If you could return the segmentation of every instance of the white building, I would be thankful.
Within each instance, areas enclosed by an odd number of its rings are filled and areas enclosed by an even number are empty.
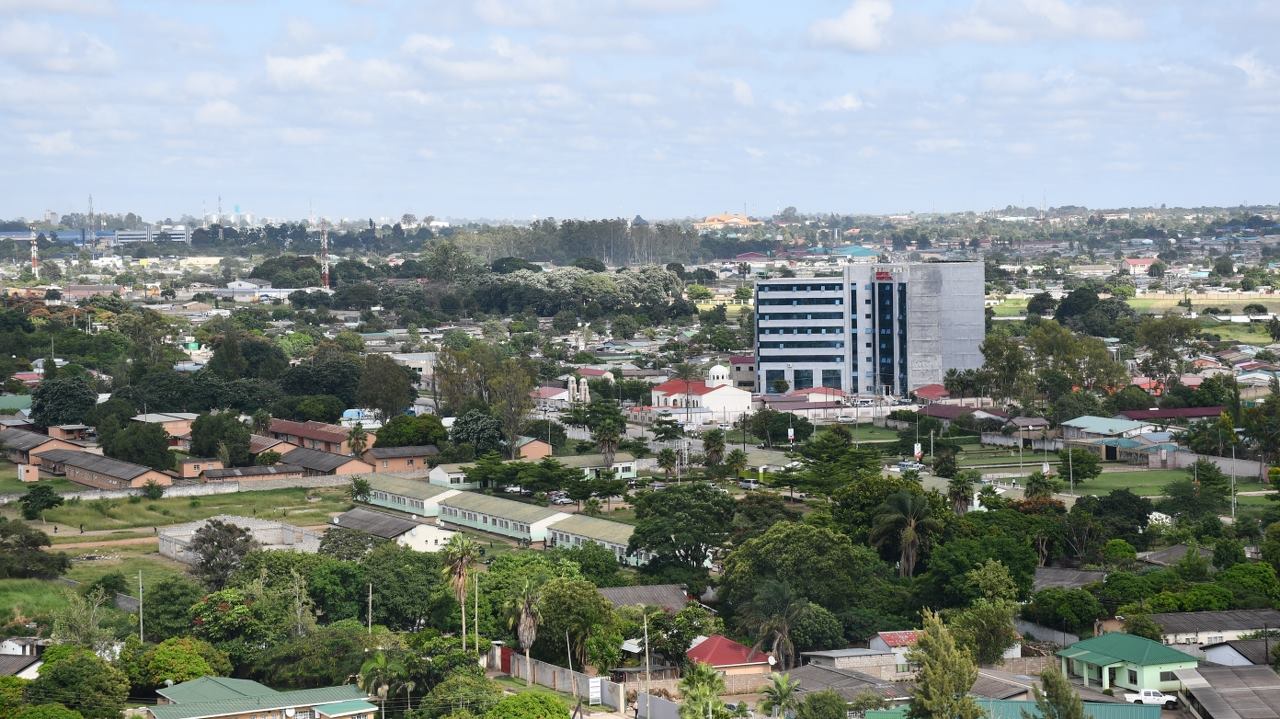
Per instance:
[[[845,264],[841,276],[760,280],[756,285],[756,360],[757,388],[768,393],[812,387],[828,387],[854,394],[887,394],[904,396],[917,387],[942,382],[947,369],[978,369],[983,363],[980,346],[985,336],[984,271],[982,263],[932,263]]]
[[[675,409],[700,408],[699,415],[708,421],[733,422],[751,410],[752,397],[750,392],[733,386],[729,369],[721,365],[712,365],[705,380],[690,380],[672,379],[651,388],[651,403],[654,407]]]

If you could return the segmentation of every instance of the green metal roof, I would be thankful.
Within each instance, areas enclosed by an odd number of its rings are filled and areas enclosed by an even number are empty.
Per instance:
[[[340,717],[358,713],[377,711],[378,707],[370,702],[363,700],[349,700],[325,705],[316,709],[316,713],[322,716],[331,717]]]
[[[0,409],[26,410],[31,408],[33,397],[29,394],[22,395],[12,394],[4,394],[0,396]]]
[[[1123,663],[1122,661],[1114,657],[1109,656],[1086,650],[1064,650],[1058,653],[1058,654],[1067,658],[1076,660],[1097,666],[1104,667]]]
[[[1111,632],[1094,638],[1083,640],[1057,652],[1057,655],[1082,660],[1092,664],[1104,666],[1120,662],[1126,662],[1141,666],[1194,663],[1199,661],[1194,657],[1157,642],[1138,636],[1120,632]],[[1080,655],[1081,651],[1097,657],[1087,659]]]
[[[234,715],[266,712],[293,707],[315,707],[360,699],[367,699],[367,694],[354,685],[271,693],[259,696],[247,696],[186,704],[171,704],[146,707],[155,719],[206,719]]]
[[[393,474],[375,474],[362,475],[370,484],[371,488],[392,494],[422,500],[429,500],[441,494],[452,490],[448,488],[430,484],[425,478],[419,479],[413,479],[397,476]]]
[[[441,506],[448,506],[504,519],[532,524],[562,513],[557,510],[507,499],[468,492],[462,492],[439,502]]]
[[[634,526],[629,524],[577,514],[573,514],[566,518],[551,524],[549,529],[585,537],[618,545],[627,545],[634,531]]]
[[[279,692],[254,681],[234,678],[206,676],[158,689],[156,693],[176,704],[188,704],[249,697],[273,695]]]
[[[1083,702],[1084,715],[1090,719],[1160,719],[1162,708],[1152,705],[1139,705],[1123,703]],[[1023,711],[1032,717],[1042,716],[1033,700],[1002,700],[975,698],[976,703],[984,710],[986,719],[1021,719]],[[904,719],[908,709],[907,705],[884,710],[870,710],[864,713],[865,719]]]
[[[1090,434],[1107,435],[1117,435],[1151,426],[1147,423],[1121,418],[1120,419],[1086,415],[1062,423],[1063,426],[1071,427]]]

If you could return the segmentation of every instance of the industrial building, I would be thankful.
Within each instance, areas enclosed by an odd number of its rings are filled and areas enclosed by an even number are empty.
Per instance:
[[[915,387],[941,383],[947,370],[977,369],[984,363],[980,348],[985,335],[984,266],[977,262],[929,263],[850,264],[843,267],[840,276],[762,280],[755,285],[757,386],[762,393],[778,393],[813,387],[830,387],[850,394],[907,396]]]

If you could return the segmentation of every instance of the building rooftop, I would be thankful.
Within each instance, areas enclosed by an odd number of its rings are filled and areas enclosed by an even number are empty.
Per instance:
[[[264,715],[283,709],[302,707],[314,707],[327,704],[333,705],[354,700],[367,700],[367,695],[355,685],[280,692],[274,691],[267,694],[250,695],[211,701],[174,703],[165,705],[147,706],[147,710],[157,719],[199,719],[235,715]]]
[[[1250,639],[1248,640],[1232,640],[1205,645],[1201,648],[1206,650],[1211,648],[1227,646],[1233,649],[1252,664],[1261,665],[1270,665],[1272,660],[1280,653],[1280,640],[1270,639]]]
[[[1175,673],[1183,683],[1186,690],[1202,708],[1201,715],[1221,719],[1268,719],[1280,716],[1280,677],[1268,666],[1240,666],[1218,667],[1203,666],[1196,669],[1179,670]]]
[[[366,454],[376,459],[383,459],[433,456],[440,454],[437,445],[423,445],[421,446],[383,447],[375,447],[367,450]]]
[[[1125,662],[1141,666],[1149,666],[1193,662],[1197,662],[1196,658],[1155,641],[1134,635],[1120,632],[1112,632],[1078,642],[1057,652],[1058,656],[1080,659],[1088,663],[1103,666]]]
[[[352,456],[336,454],[308,448],[296,448],[282,455],[281,459],[283,463],[297,465],[309,470],[321,472],[330,472],[352,461],[363,462],[357,458]]]
[[[1247,609],[1243,610],[1154,613],[1148,616],[1160,626],[1164,633],[1190,633],[1220,630],[1250,630],[1261,629],[1265,627],[1280,628],[1280,611],[1273,609]]]
[[[580,514],[571,514],[566,518],[558,521],[551,525],[551,529],[617,545],[627,545],[635,529],[633,525],[588,516]]]
[[[1159,706],[1121,703],[1083,702],[1084,715],[1088,719],[1160,719],[1162,710]],[[977,705],[983,710],[986,719],[1022,719],[1024,712],[1034,719],[1038,719],[1042,716],[1034,701],[1026,700],[1004,700],[976,698]],[[864,713],[864,719],[905,719],[908,707],[904,705],[895,708],[882,710],[870,710]]]
[[[448,506],[519,522],[533,523],[552,518],[563,513],[553,509],[502,498],[467,492],[461,492],[438,502],[442,506]]]
[[[385,539],[393,539],[415,529],[420,523],[412,521],[401,516],[396,516],[360,507],[357,507],[332,518],[333,526],[362,532]]]
[[[632,606],[638,605],[660,607],[669,612],[677,612],[690,602],[685,586],[677,584],[662,584],[660,585],[648,585],[600,588],[598,592],[617,607]]]
[[[1035,570],[1033,585],[1033,590],[1038,591],[1048,588],[1079,588],[1092,583],[1104,580],[1107,572],[1053,567],[1040,567]]]
[[[576,455],[553,458],[564,466],[582,469],[606,466],[604,456],[600,454],[593,454],[589,455]],[[633,462],[635,459],[634,455],[626,452],[616,452],[614,458],[614,464]]]
[[[768,662],[768,655],[764,652],[755,650],[722,635],[714,635],[703,640],[686,651],[686,656],[693,661],[705,663],[715,667],[721,667],[763,663]]]
[[[118,460],[91,453],[65,450],[50,458],[55,462],[125,481],[131,480],[148,472],[156,471],[148,467]]]
[[[1125,419],[1110,418],[1086,415],[1061,423],[1066,427],[1070,427],[1090,434],[1109,435],[1116,435],[1136,431],[1148,426],[1148,423]]]
[[[809,664],[789,670],[790,677],[799,684],[799,690],[801,694],[827,690],[834,691],[847,701],[851,701],[862,694],[869,693],[876,694],[889,701],[903,701],[911,696],[912,685],[908,682],[896,682],[881,680],[865,673],[853,670]]]
[[[255,466],[209,469],[203,471],[206,479],[225,479],[239,477],[256,477],[283,474],[294,474],[304,472],[304,467],[285,463],[266,466]]]
[[[28,451],[50,441],[66,441],[64,440],[56,440],[48,435],[21,429],[5,429],[0,434],[0,446],[9,449],[20,451]]]
[[[343,426],[314,421],[300,422],[282,419],[273,419],[270,425],[269,432],[276,433],[334,443],[341,443],[347,439],[349,432]]]
[[[252,680],[207,676],[157,689],[156,693],[174,703],[187,704],[277,694],[277,691]]]
[[[431,484],[423,479],[414,479],[391,474],[370,474],[363,477],[369,482],[372,489],[399,496],[422,500],[429,500],[449,492],[458,492],[456,490]]]

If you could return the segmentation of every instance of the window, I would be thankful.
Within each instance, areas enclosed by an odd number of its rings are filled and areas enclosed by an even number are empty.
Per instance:
[[[842,380],[840,370],[822,369],[822,386],[835,389],[842,389]]]
[[[807,389],[813,387],[813,371],[806,369],[796,369],[794,372],[794,389]]]
[[[1161,671],[1159,677],[1161,682],[1171,682],[1177,680],[1175,673],[1170,671]]]
[[[382,464],[383,469],[387,469],[389,465],[389,464],[388,460],[383,459]]]
[[[1138,686],[1138,676],[1137,671],[1133,669],[1128,669],[1128,683],[1132,686]]]

